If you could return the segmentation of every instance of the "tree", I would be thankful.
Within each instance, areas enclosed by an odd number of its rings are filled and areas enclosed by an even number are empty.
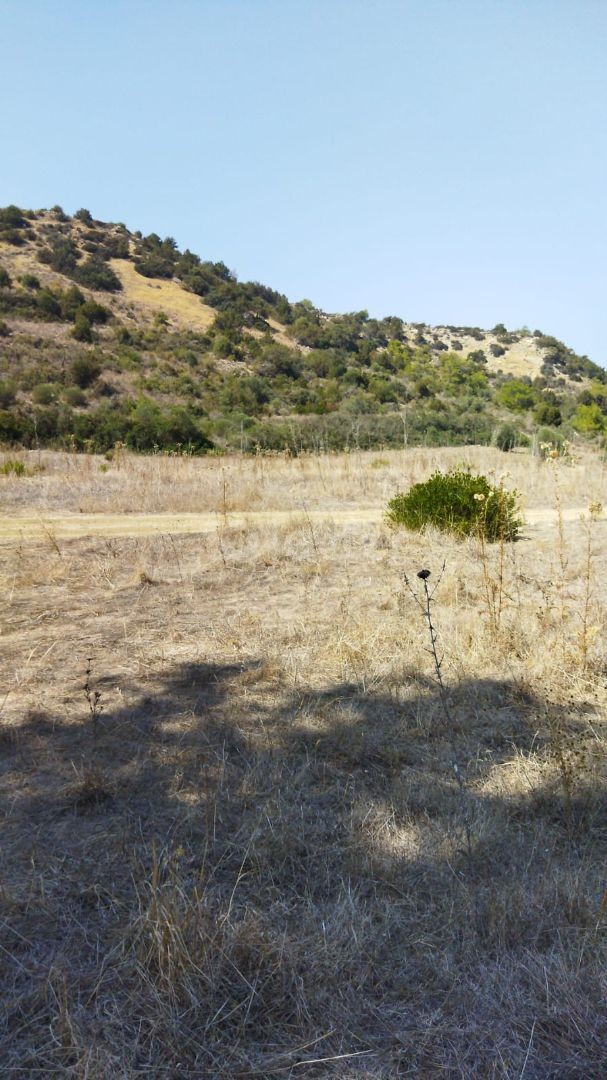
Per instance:
[[[601,433],[605,430],[606,424],[606,419],[597,403],[589,405],[579,404],[571,420],[571,423],[575,430],[582,434],[587,434],[589,435]]]
[[[504,383],[497,393],[495,399],[497,404],[502,406],[512,411],[525,411],[532,408],[536,402],[536,395],[532,387],[521,380],[515,379],[511,379]]]
[[[534,412],[534,418],[536,423],[554,427],[560,426],[562,422],[562,415],[559,407],[546,401],[542,401],[536,408]]]

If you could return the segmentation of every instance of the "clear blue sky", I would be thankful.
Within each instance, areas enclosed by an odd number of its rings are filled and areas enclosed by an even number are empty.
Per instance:
[[[173,237],[205,258],[222,259],[244,279],[260,280],[296,299],[308,297],[327,311],[369,310],[372,315],[397,314],[416,322],[541,327],[602,364],[607,364],[606,301],[607,137],[607,2],[601,0],[102,0],[0,0],[0,97],[0,205],[88,207],[96,217]]]

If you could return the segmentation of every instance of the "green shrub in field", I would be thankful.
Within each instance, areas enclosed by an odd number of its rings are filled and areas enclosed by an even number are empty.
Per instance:
[[[11,475],[18,476],[23,476],[27,474],[27,470],[25,465],[22,461],[15,459],[8,459],[0,465],[0,474],[7,476]]]
[[[522,521],[518,514],[518,492],[506,492],[502,487],[492,486],[484,476],[472,474],[462,469],[454,469],[447,473],[435,472],[426,482],[415,484],[407,493],[399,493],[389,502],[386,517],[389,525],[402,525],[411,530],[420,531],[429,526],[461,536],[478,536],[489,542],[517,540]]]

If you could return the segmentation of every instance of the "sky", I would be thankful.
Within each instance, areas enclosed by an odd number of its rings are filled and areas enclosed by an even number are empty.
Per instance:
[[[60,204],[69,214],[84,206],[97,218],[173,238],[205,259],[222,260],[244,280],[262,281],[296,300],[307,297],[327,312],[368,310],[372,316],[398,315],[411,322],[539,328],[607,367],[607,336],[604,311],[607,288],[607,3],[603,0],[244,0],[0,0],[0,203],[36,209]]]

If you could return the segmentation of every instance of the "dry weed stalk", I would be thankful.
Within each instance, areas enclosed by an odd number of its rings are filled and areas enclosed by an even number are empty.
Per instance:
[[[582,670],[586,671],[588,667],[588,657],[590,647],[600,627],[590,625],[590,620],[594,579],[594,560],[596,556],[596,552],[593,547],[593,526],[602,514],[602,504],[597,499],[589,504],[588,517],[582,515],[581,522],[585,538],[583,572],[583,580],[582,603],[580,615],[581,627],[578,635],[580,659]]]
[[[408,576],[404,573],[404,581],[407,588],[421,612],[427,625],[430,642],[429,651],[432,655],[439,694],[439,698],[448,730],[452,757],[452,767],[459,791],[468,855],[472,855],[471,830],[468,809],[467,789],[465,779],[458,761],[454,733],[454,724],[442,673],[444,654],[439,656],[437,645],[438,637],[432,614],[432,607],[447,564],[444,562],[434,588],[430,590],[427,582],[432,573],[425,568],[417,572],[417,577],[422,583],[424,593],[423,600],[419,597]]]
[[[558,538],[557,549],[557,556],[559,572],[557,577],[556,588],[559,606],[559,615],[561,639],[561,649],[565,651],[565,625],[567,620],[566,607],[566,577],[568,565],[568,554],[564,528],[564,519],[559,477],[555,458],[549,458],[552,467],[554,502],[557,520],[557,534]]]
[[[485,518],[488,507],[488,500],[484,500],[485,508],[485,515],[479,520],[478,537],[479,547],[478,551],[482,569],[484,593],[487,613],[491,632],[495,635],[499,633],[505,601],[511,599],[505,588],[505,579],[506,541],[504,527],[506,516],[503,512],[499,515],[502,523],[497,544],[497,564],[493,572],[487,543]],[[500,477],[496,498],[504,505],[506,495],[503,482],[511,473],[503,473]]]
[[[84,688],[84,693],[89,709],[91,721],[93,737],[93,745],[95,752],[97,748],[99,722],[103,707],[101,703],[101,692],[91,687],[92,664],[92,657],[87,658],[86,678]]]

